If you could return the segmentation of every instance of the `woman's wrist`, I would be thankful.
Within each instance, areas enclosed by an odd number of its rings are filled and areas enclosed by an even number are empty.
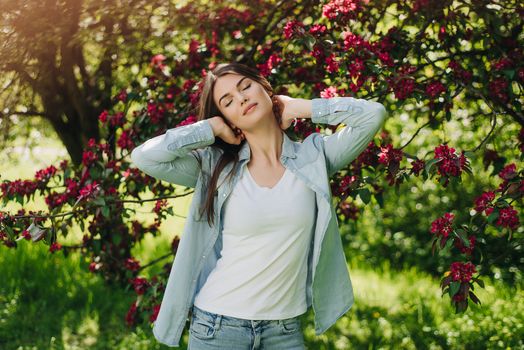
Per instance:
[[[215,137],[219,137],[223,130],[223,128],[225,124],[223,120],[219,117],[213,117],[208,119],[213,131]]]

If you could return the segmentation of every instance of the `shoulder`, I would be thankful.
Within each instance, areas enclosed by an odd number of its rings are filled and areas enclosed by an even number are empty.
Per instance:
[[[299,164],[304,164],[311,163],[318,159],[319,155],[323,154],[323,141],[322,134],[315,132],[310,134],[305,138],[301,141],[294,141],[296,160]]]
[[[310,134],[301,142],[303,148],[307,151],[311,151],[312,148],[317,151],[322,151],[324,147],[323,145],[324,143],[323,134],[316,132],[314,132]]]

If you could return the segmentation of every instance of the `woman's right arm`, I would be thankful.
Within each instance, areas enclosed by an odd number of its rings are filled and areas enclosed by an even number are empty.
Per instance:
[[[196,157],[193,152],[199,153],[201,159],[205,159],[206,155],[205,153],[210,151],[207,147],[215,142],[215,136],[218,136],[223,130],[223,123],[218,116],[189,124],[170,129],[163,134],[150,139],[133,149],[131,153],[131,159],[135,166],[145,173],[155,178],[172,183],[194,188],[200,171],[199,165]]]

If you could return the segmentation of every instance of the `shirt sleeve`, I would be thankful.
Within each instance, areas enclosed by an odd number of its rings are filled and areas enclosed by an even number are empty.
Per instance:
[[[315,123],[334,125],[342,123],[346,126],[331,135],[323,135],[324,150],[329,176],[331,176],[354,160],[366,149],[368,144],[382,127],[387,115],[386,109],[381,103],[369,100],[353,98],[354,97],[334,97],[329,99],[319,98],[312,99],[312,114],[311,119]]]
[[[145,173],[155,178],[172,183],[194,188],[200,171],[200,165],[197,159],[197,155],[202,159],[208,155],[209,149],[205,147],[214,143],[215,137],[211,126],[208,119],[206,119],[190,124],[181,126],[167,130],[164,134],[151,138],[133,149],[131,153],[131,158],[134,165]]]

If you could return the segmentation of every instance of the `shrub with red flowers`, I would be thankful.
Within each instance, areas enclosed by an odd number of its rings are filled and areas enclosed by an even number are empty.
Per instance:
[[[173,42],[178,52],[157,49],[142,67],[138,79],[106,96],[115,104],[92,117],[105,140],[88,139],[79,165],[70,165],[65,159],[58,168],[51,166],[36,172],[33,179],[1,182],[0,187],[3,204],[14,201],[23,205],[37,196],[44,197],[48,212],[0,212],[0,240],[5,247],[16,248],[18,244],[41,241],[48,245],[50,252],[79,250],[87,259],[86,269],[133,290],[138,296],[124,319],[131,325],[144,320],[155,321],[170,265],[160,274],[149,278],[141,276],[143,269],[175,254],[178,247],[178,237],[173,238],[170,253],[145,264],[132,256],[132,248],[148,234],[158,235],[160,223],[174,213],[167,200],[193,193],[144,175],[130,163],[129,154],[136,145],[171,128],[196,122],[196,107],[206,70],[221,62],[239,61],[257,67],[275,88],[276,93],[308,98],[346,96],[378,100],[386,106],[390,120],[402,116],[405,125],[417,125],[416,130],[406,127],[398,138],[391,132],[381,132],[360,155],[331,179],[331,190],[337,198],[337,211],[343,224],[358,219],[360,206],[374,199],[382,206],[384,187],[393,185],[397,191],[402,183],[430,182],[450,191],[473,178],[472,160],[481,154],[485,165],[494,167],[492,182],[502,180],[498,186],[486,185],[466,207],[452,208],[425,220],[432,239],[432,252],[449,253],[454,261],[444,275],[442,286],[459,312],[466,310],[469,301],[480,302],[473,292],[473,282],[481,286],[479,253],[485,245],[489,229],[509,238],[522,240],[520,212],[524,190],[524,177],[521,162],[524,158],[524,115],[522,109],[522,91],[524,87],[524,57],[521,31],[522,5],[510,0],[504,8],[493,1],[492,8],[481,2],[462,3],[419,0],[384,2],[327,0],[316,6],[285,1],[276,10],[273,2],[246,2],[241,9],[222,2],[192,2],[163,17],[159,14],[157,21],[166,21],[165,32],[174,36],[176,24],[184,23],[189,34],[188,43]],[[314,125],[311,119],[299,119],[288,131],[295,139],[303,139],[313,132],[336,133],[340,125]],[[454,129],[451,138],[444,131],[451,121],[460,122],[474,134],[486,135],[473,149],[469,137],[460,137]],[[132,218],[135,205],[154,200],[154,223],[147,225]],[[494,151],[485,148],[502,124],[513,136]],[[58,242],[77,223],[84,233],[81,243],[69,246]],[[435,131],[442,139],[427,139],[428,143],[412,142],[425,137],[423,128]],[[154,198],[143,199],[146,192],[154,194]],[[463,118],[465,109],[473,119]],[[504,28],[497,25],[504,18]]]

